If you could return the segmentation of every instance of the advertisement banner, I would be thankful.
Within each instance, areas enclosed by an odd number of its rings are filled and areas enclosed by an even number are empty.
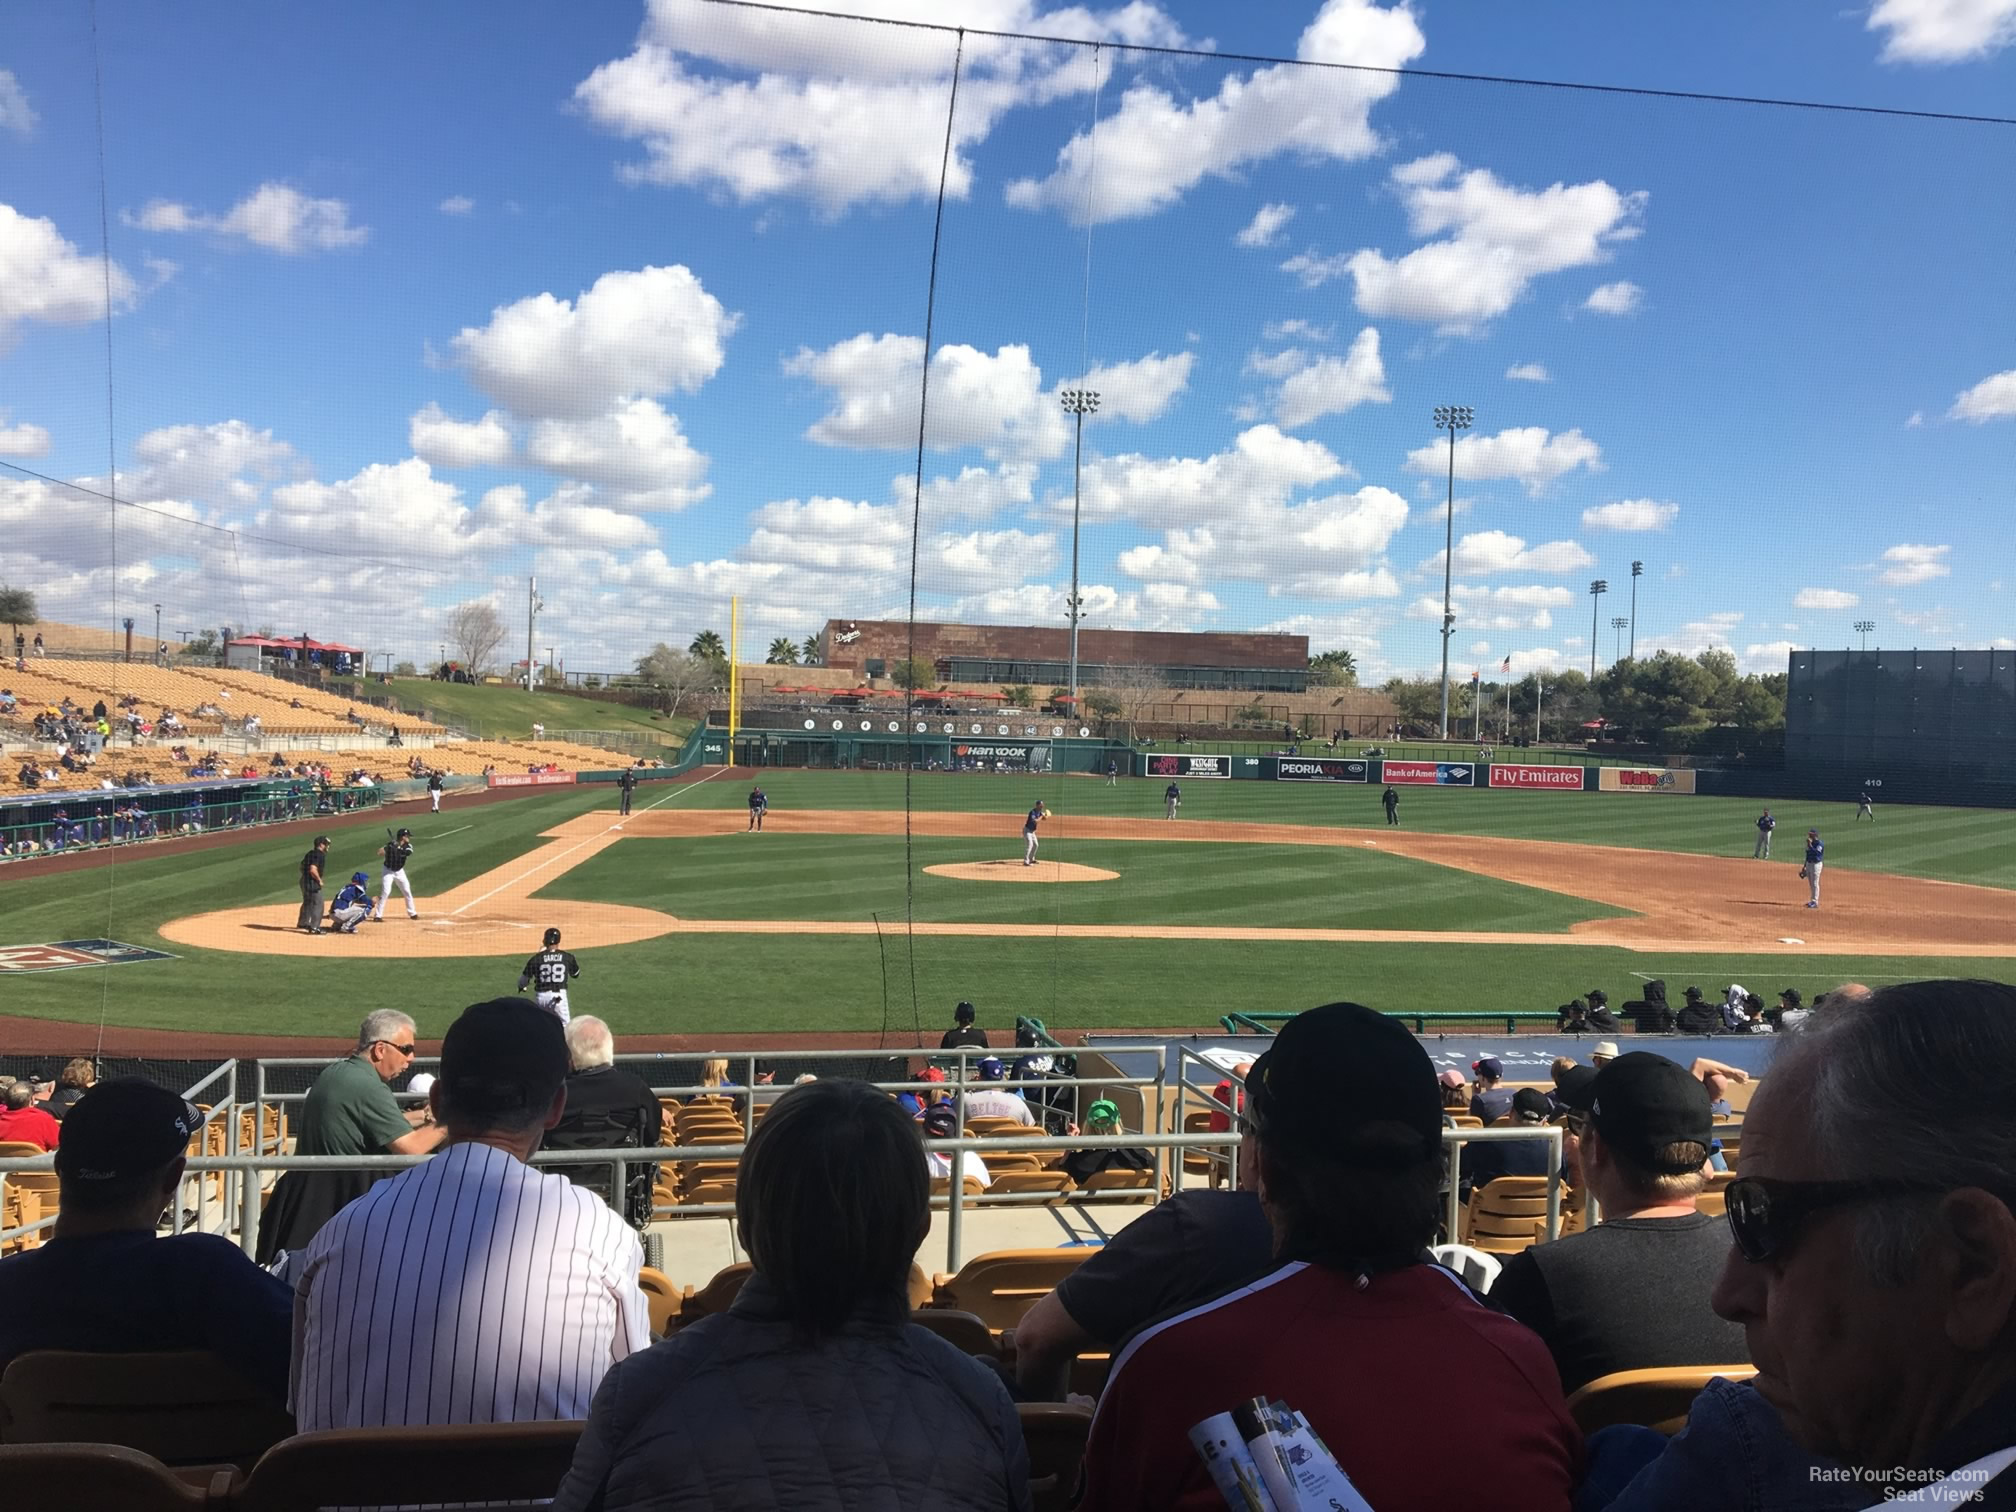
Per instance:
[[[1385,761],[1381,763],[1383,780],[1388,785],[1443,785],[1474,786],[1475,767],[1468,763],[1405,761]]]
[[[1599,768],[1599,790],[1607,792],[1646,792],[1690,795],[1696,793],[1696,772],[1692,769],[1656,769],[1606,766]]]
[[[1232,774],[1230,757],[1221,755],[1203,755],[1149,754],[1146,758],[1146,774],[1151,777],[1230,779]]]
[[[488,779],[490,787],[506,787],[575,784],[577,774],[570,772],[513,774],[492,772]]]
[[[1362,759],[1309,758],[1278,758],[1276,777],[1280,780],[1365,783],[1369,780],[1370,762]]]
[[[1565,790],[1580,791],[1585,787],[1584,768],[1580,766],[1495,764],[1489,766],[1488,785],[1493,788],[1506,788],[1526,790]]]

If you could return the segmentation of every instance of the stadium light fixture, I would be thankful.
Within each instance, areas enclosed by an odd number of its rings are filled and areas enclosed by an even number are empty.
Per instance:
[[[1638,580],[1643,574],[1644,564],[1641,560],[1635,560],[1630,563],[1631,587],[1630,636],[1631,657],[1635,660],[1635,634],[1636,600]]]
[[[1074,714],[1079,711],[1079,628],[1083,601],[1079,591],[1081,487],[1082,473],[1082,436],[1085,417],[1098,411],[1101,394],[1088,388],[1075,387],[1061,390],[1059,396],[1063,409],[1074,416],[1075,424],[1071,587],[1067,603],[1070,631],[1069,662],[1069,687]]]
[[[1433,422],[1438,431],[1446,430],[1449,435],[1448,491],[1445,524],[1445,576],[1442,632],[1440,738],[1447,741],[1449,734],[1449,647],[1454,625],[1452,593],[1453,559],[1453,484],[1457,433],[1473,425],[1474,409],[1470,406],[1438,406],[1433,411]]]
[[[1626,626],[1630,624],[1630,620],[1626,616],[1613,616],[1611,623],[1616,635],[1615,659],[1622,660],[1622,634]]]
[[[1873,632],[1876,627],[1874,620],[1864,619],[1855,621],[1853,627],[1862,637],[1861,649],[1866,652],[1867,648],[1867,637],[1869,633]]]
[[[1590,677],[1593,682],[1596,675],[1598,616],[1601,596],[1609,590],[1607,580],[1598,579],[1591,582],[1589,591],[1592,598],[1592,631],[1590,641]]]

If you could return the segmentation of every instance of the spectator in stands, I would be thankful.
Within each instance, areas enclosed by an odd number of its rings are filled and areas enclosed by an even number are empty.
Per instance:
[[[1012,1403],[994,1371],[908,1320],[907,1279],[913,1255],[929,1229],[928,1201],[914,1126],[889,1099],[858,1082],[828,1079],[790,1092],[764,1117],[742,1158],[737,1186],[737,1228],[755,1269],[732,1305],[613,1370],[598,1395],[574,1463],[552,1506],[559,1512],[710,1506],[836,1512],[843,1507],[916,1508],[934,1512],[1008,1512],[1029,1507],[1026,1452]]]
[[[1619,1020],[1608,1006],[1607,992],[1599,987],[1585,994],[1588,1007],[1586,1027],[1589,1032],[1614,1033],[1619,1029]]]
[[[1537,1138],[1530,1140],[1465,1143],[1461,1156],[1462,1197],[1467,1202],[1471,1193],[1500,1176],[1546,1176],[1551,1168],[1551,1139]],[[1513,1095],[1511,1119],[1514,1126],[1538,1131],[1546,1125],[1554,1110],[1552,1098],[1536,1088],[1519,1088]]]
[[[1550,1098],[1554,1113],[1559,1113],[1564,1105],[1560,1101],[1559,1094],[1563,1078],[1569,1072],[1576,1069],[1578,1063],[1571,1057],[1564,1055],[1555,1058],[1550,1064],[1550,1076],[1555,1092]]]
[[[941,1037],[941,1049],[952,1049],[964,1046],[990,1048],[986,1033],[975,1026],[975,1007],[970,1001],[961,1001],[956,1006],[954,1012],[955,1025]]]
[[[1557,1032],[1577,1033],[1586,1032],[1589,1008],[1587,1000],[1578,997],[1557,1008]]]
[[[584,1015],[570,1019],[564,1031],[571,1069],[566,1082],[566,1106],[561,1120],[546,1134],[545,1147],[556,1150],[619,1149],[654,1149],[660,1144],[663,1118],[662,1106],[644,1078],[615,1064],[615,1040],[603,1019]],[[573,1165],[556,1168],[559,1174],[612,1195],[611,1205],[639,1226],[649,1221],[655,1165],[637,1161],[628,1165],[626,1193],[613,1194],[614,1167]]]
[[[960,1137],[961,1128],[956,1110],[951,1102],[941,1102],[929,1106],[922,1115],[921,1125],[924,1136],[929,1139],[947,1139]],[[959,1151],[959,1166],[963,1180],[976,1181],[983,1190],[991,1184],[991,1173],[976,1150]],[[951,1153],[926,1149],[925,1164],[928,1175],[934,1179],[949,1179],[953,1169]]]
[[[178,1200],[188,1143],[201,1124],[201,1113],[181,1097],[143,1080],[122,1078],[94,1087],[65,1120],[66,1137],[55,1161],[61,1201],[52,1238],[39,1247],[0,1261],[0,1371],[19,1354],[46,1348],[104,1353],[200,1349],[215,1354],[280,1404],[286,1397],[292,1303],[286,1288],[221,1236],[193,1233],[157,1239],[160,1215]]]
[[[1566,1508],[1579,1466],[1581,1442],[1539,1341],[1477,1301],[1461,1283],[1423,1258],[1435,1231],[1442,1169],[1440,1100],[1428,1054],[1403,1024],[1355,1004],[1337,1003],[1305,1013],[1283,1026],[1247,1084],[1260,1196],[1273,1229],[1276,1268],[1253,1283],[1142,1332],[1117,1357],[1095,1416],[1084,1464],[1083,1509],[1205,1508],[1223,1505],[1187,1435],[1192,1425],[1255,1395],[1284,1400],[1306,1416],[1368,1504],[1384,1512],[1442,1512],[1452,1503],[1450,1480],[1422,1461],[1421,1425],[1432,1420],[1460,1423],[1463,1459],[1489,1469],[1488,1501],[1495,1512]]]
[[[912,1118],[921,1118],[928,1106],[943,1099],[946,1093],[933,1087],[917,1092],[904,1092],[899,1095],[897,1101]],[[947,1080],[944,1071],[936,1066],[925,1065],[915,1078],[922,1082],[942,1084]]]
[[[1663,979],[1654,979],[1646,982],[1644,999],[1625,1003],[1621,1011],[1622,1018],[1635,1022],[1639,1033],[1661,1033],[1671,1031],[1674,1021],[1673,1009],[1668,1005],[1666,984]]]
[[[1728,1188],[1729,1227],[1735,1242],[1714,1293],[1716,1311],[1743,1326],[1759,1369],[1756,1384],[1806,1450],[1835,1456],[1862,1471],[1865,1501],[1878,1504],[1913,1491],[1905,1505],[2001,1507],[2016,1483],[2016,1233],[2008,1173],[2016,1167],[2016,1126],[2008,1117],[2007,1067],[2016,1061],[2016,989],[2002,983],[1944,981],[1906,984],[1833,1003],[1782,1047],[1747,1114],[1742,1178]]]
[[[1471,1094],[1469,1084],[1460,1071],[1448,1069],[1438,1073],[1438,1084],[1440,1088],[1442,1105],[1445,1113],[1460,1113],[1467,1116]]]
[[[1469,1109],[1471,1115],[1478,1117],[1487,1128],[1511,1112],[1514,1092],[1501,1086],[1504,1074],[1502,1062],[1494,1057],[1484,1057],[1472,1064],[1474,1090]]]
[[[1807,1014],[1802,995],[1797,988],[1788,988],[1781,991],[1777,1005],[1766,1010],[1764,1018],[1773,1031],[1781,1031],[1787,1027],[1786,1018],[1793,1015],[1793,1026],[1802,1021]]]
[[[17,782],[25,788],[31,789],[38,788],[42,782],[41,772],[29,762],[24,761],[17,774]]]
[[[1154,1170],[1156,1156],[1144,1147],[1095,1147],[1071,1151],[1050,1162],[1050,1168],[1064,1170],[1080,1186],[1098,1173],[1109,1170]],[[1083,1134],[1109,1137],[1125,1134],[1117,1105],[1109,1099],[1094,1100],[1087,1109]],[[1066,1126],[1066,1134],[1082,1132],[1076,1124]]]
[[[12,714],[17,711],[18,703],[16,696],[10,688],[0,688],[0,714]]]
[[[1591,1067],[1598,1071],[1619,1057],[1619,1048],[1615,1040],[1603,1040],[1595,1044],[1591,1050]]]
[[[302,1106],[295,1153],[305,1155],[426,1154],[440,1145],[445,1135],[427,1108],[403,1113],[388,1084],[409,1070],[416,1048],[414,1020],[400,1011],[386,1009],[367,1014],[360,1027],[356,1051],[321,1071]],[[283,1174],[273,1191],[259,1234],[259,1259],[267,1264],[284,1251],[302,1249],[336,1213],[371,1187],[376,1177],[368,1171],[295,1170]]]
[[[79,1057],[67,1061],[58,1076],[56,1089],[42,1105],[60,1123],[69,1111],[96,1082],[95,1065],[90,1059]]]
[[[38,1084],[32,1075],[15,1082],[5,1090],[5,1107],[0,1109],[0,1143],[14,1142],[32,1144],[44,1152],[58,1148],[61,1132],[61,1125],[37,1100]]]
[[[1698,1035],[1716,1033],[1721,1027],[1721,1019],[1718,1006],[1705,1001],[1701,989],[1690,985],[1683,993],[1684,1003],[1676,1015],[1673,1027],[1680,1033]]]
[[[978,1061],[975,1069],[982,1085],[966,1092],[964,1096],[964,1114],[969,1121],[974,1118],[1004,1118],[1024,1126],[1035,1125],[1036,1119],[1025,1098],[1004,1087],[1005,1067],[999,1058],[989,1056]]]
[[[1637,1052],[1620,1057],[1596,1076],[1579,1152],[1583,1181],[1603,1209],[1604,1221],[1591,1230],[1530,1248],[1509,1260],[1491,1292],[1491,1303],[1532,1328],[1549,1345],[1567,1392],[1614,1371],[1665,1366],[1741,1363],[1749,1357],[1740,1331],[1713,1315],[1708,1297],[1728,1240],[1721,1222],[1695,1209],[1712,1135],[1706,1090],[1688,1070],[1656,1054]]]
[[[383,1182],[334,1217],[307,1247],[295,1289],[296,1336],[290,1405],[301,1430],[474,1422],[548,1421],[582,1418],[609,1367],[649,1344],[648,1311],[637,1282],[644,1256],[636,1235],[592,1193],[526,1163],[564,1111],[568,1053],[558,1018],[520,998],[472,1004],[448,1029],[429,1102],[447,1138],[439,1156]]]

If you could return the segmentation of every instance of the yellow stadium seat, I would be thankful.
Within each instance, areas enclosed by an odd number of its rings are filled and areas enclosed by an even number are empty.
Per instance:
[[[1746,1380],[1755,1375],[1755,1366],[1745,1363],[1722,1365],[1652,1368],[1612,1373],[1585,1384],[1568,1398],[1568,1407],[1581,1431],[1588,1435],[1600,1428],[1620,1424],[1638,1424],[1670,1436],[1683,1427],[1695,1396],[1712,1379]]]
[[[541,1502],[552,1497],[571,1463],[584,1423],[570,1421],[322,1431],[290,1437],[261,1458],[231,1502],[235,1512],[307,1512],[333,1505],[379,1506],[450,1503]]]
[[[639,1272],[639,1286],[645,1297],[649,1311],[651,1330],[654,1336],[661,1337],[667,1333],[691,1292],[691,1287],[680,1289],[661,1271],[645,1265]]]
[[[966,1262],[957,1275],[936,1274],[930,1306],[970,1312],[980,1317],[996,1332],[1016,1327],[1026,1310],[1080,1265],[1090,1252],[1086,1248],[1001,1250],[982,1254]]]
[[[116,1509],[120,1512],[193,1512],[226,1505],[236,1473],[224,1467],[198,1485],[151,1456],[123,1446],[89,1442],[0,1446],[0,1473],[9,1484],[60,1488],[64,1506],[86,1512],[96,1509]]]
[[[105,1354],[37,1350],[14,1358],[0,1378],[0,1440],[10,1443],[94,1442],[119,1444],[150,1454],[170,1465],[252,1464],[264,1451],[294,1431],[291,1416],[263,1396],[236,1371],[205,1351]]]
[[[1092,1420],[1092,1412],[1083,1406],[1055,1403],[1023,1403],[1016,1406],[1029,1458],[1029,1483],[1035,1512],[1061,1512],[1071,1504]]]

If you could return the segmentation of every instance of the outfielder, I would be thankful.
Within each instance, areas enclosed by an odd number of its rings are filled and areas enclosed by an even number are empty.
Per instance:
[[[330,927],[338,932],[354,935],[360,923],[370,914],[370,898],[367,873],[360,871],[354,873],[347,884],[339,891],[331,905]]]
[[[1860,795],[1855,819],[1858,823],[1865,816],[1873,822],[1873,801],[1871,793],[1865,789]]]
[[[389,901],[395,886],[405,897],[409,919],[419,918],[412,890],[406,874],[406,867],[413,853],[410,829],[402,828],[383,848],[383,868],[380,899],[371,916],[373,922],[382,922],[383,908]]]
[[[749,818],[748,832],[760,832],[763,828],[763,823],[767,810],[767,798],[760,786],[754,786],[748,797]]]
[[[1045,804],[1040,801],[1027,814],[1023,828],[1025,843],[1025,866],[1034,865],[1038,844],[1038,827],[1041,821],[1050,817],[1050,812]]]
[[[430,800],[430,812],[439,813],[444,785],[442,773],[438,770],[431,770],[426,784]]]
[[[1756,821],[1758,836],[1752,858],[1768,859],[1770,857],[1772,834],[1777,824],[1776,820],[1767,807]]]
[[[1809,881],[1809,900],[1805,906],[1815,910],[1819,907],[1824,851],[1824,847],[1817,830],[1809,829],[1806,840],[1805,857],[1800,876]]]
[[[1110,787],[1117,786],[1117,761],[1109,758],[1106,768],[1106,785]]]
[[[562,931],[550,926],[543,932],[544,949],[528,959],[519,979],[518,991],[523,992],[529,984],[535,987],[535,1005],[555,1013],[564,1026],[569,1019],[568,981],[579,975],[579,965],[572,953],[559,949]]]
[[[1164,794],[1165,806],[1165,819],[1174,819],[1181,803],[1180,789],[1177,783],[1173,781],[1167,787]]]

